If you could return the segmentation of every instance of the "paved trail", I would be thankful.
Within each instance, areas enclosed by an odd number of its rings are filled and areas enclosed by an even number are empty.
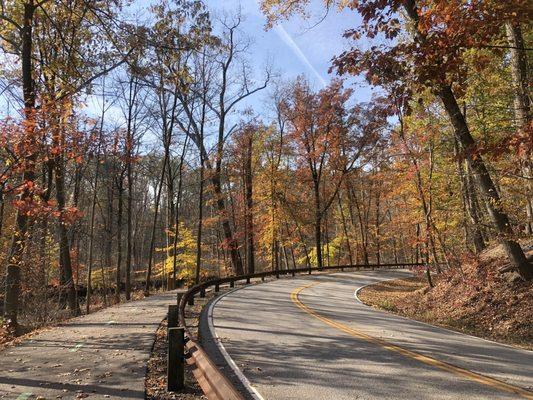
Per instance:
[[[103,399],[144,399],[145,392],[144,385],[146,365],[149,358],[156,330],[168,310],[168,305],[175,302],[175,292],[169,292],[139,301],[131,302],[108,308],[92,314],[74,319],[64,325],[40,333],[20,345],[0,351],[0,398],[23,400],[40,396],[46,399],[74,399],[78,398]]]
[[[401,272],[376,271],[372,272],[348,273],[282,279],[264,284],[249,286],[227,294],[215,303],[211,320],[216,334],[231,357],[257,392],[255,399],[289,400],[418,399],[498,399],[533,398],[533,352],[517,349],[420,323],[367,307],[357,301],[353,292],[363,285],[385,279],[407,275]]]

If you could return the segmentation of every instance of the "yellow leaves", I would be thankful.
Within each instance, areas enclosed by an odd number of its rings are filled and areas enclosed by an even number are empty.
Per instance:
[[[179,278],[186,278],[190,275],[196,264],[196,239],[191,229],[187,227],[184,223],[180,223],[179,227],[177,248],[176,263]],[[168,246],[157,248],[156,251],[161,252],[166,252],[168,255],[164,261],[156,265],[154,269],[154,277],[163,277],[172,274],[174,266],[173,244],[174,232],[172,231],[167,231],[171,240]]]

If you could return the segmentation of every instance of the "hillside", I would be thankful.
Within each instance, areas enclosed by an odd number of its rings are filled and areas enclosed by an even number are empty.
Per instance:
[[[528,348],[533,348],[533,281],[523,282],[515,272],[501,272],[507,265],[501,246],[493,246],[482,253],[478,259],[471,259],[464,263],[461,269],[452,269],[445,272],[435,280],[435,288],[429,289],[424,276],[381,283],[363,289],[360,294],[361,300],[367,304],[416,319],[482,337]],[[524,247],[529,258],[533,258],[533,247],[530,243]]]

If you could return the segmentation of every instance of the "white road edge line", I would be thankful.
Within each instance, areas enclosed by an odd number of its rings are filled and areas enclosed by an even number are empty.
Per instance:
[[[224,297],[238,290],[244,289],[246,287],[236,288],[221,295],[214,299],[209,305],[207,311],[207,316],[208,328],[215,343],[224,358],[235,374],[251,395],[256,400],[265,400],[260,393],[256,390],[231,357],[225,348],[216,332],[213,321],[213,310],[215,305]]]
[[[385,311],[368,305],[362,302],[358,296],[360,291],[366,287],[375,284],[394,280],[402,278],[400,276],[395,278],[387,279],[366,284],[366,285],[361,286],[355,290],[354,295],[355,300],[361,304],[365,307],[371,308],[382,313],[395,316],[399,318],[425,326],[430,327],[437,329],[441,329],[445,331],[459,335],[462,335],[477,339],[494,344],[507,347],[516,350],[527,352],[533,352],[533,350],[528,350],[523,348],[517,347],[504,343],[498,342],[488,339],[480,337],[457,331],[436,325],[431,324],[413,319],[394,313]]]
[[[356,289],[354,293],[354,297],[358,302],[367,307],[371,307],[362,302],[358,296],[359,292],[364,288],[370,286],[374,284],[386,282],[396,280],[402,278],[399,276],[394,278],[390,278],[383,280],[377,281],[366,284]],[[401,317],[407,319],[409,318]],[[378,310],[381,311],[383,310]]]

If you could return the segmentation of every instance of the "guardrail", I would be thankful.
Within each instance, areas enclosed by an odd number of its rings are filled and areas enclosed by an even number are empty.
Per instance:
[[[184,343],[177,346],[185,352],[183,356],[187,364],[194,366],[193,373],[203,391],[209,400],[244,400],[244,398],[229,380],[224,376],[202,348],[197,339],[191,332],[187,326],[185,316],[185,306],[194,304],[194,296],[198,294],[205,298],[206,289],[213,286],[215,293],[219,291],[221,285],[228,284],[231,288],[239,281],[245,281],[251,284],[251,279],[273,277],[278,278],[283,275],[310,274],[314,271],[318,272],[330,270],[360,269],[399,269],[411,267],[425,266],[421,263],[396,263],[392,264],[377,264],[326,266],[322,268],[312,267],[269,271],[207,280],[190,288],[187,292],[178,294],[178,323],[180,328],[171,328],[169,323],[169,336],[172,329],[172,336],[183,338]],[[183,375],[183,364],[176,369]],[[177,334],[174,329],[184,333]],[[172,362],[177,359],[174,354]],[[169,365],[169,372],[172,366]],[[169,363],[171,358],[169,353]]]

